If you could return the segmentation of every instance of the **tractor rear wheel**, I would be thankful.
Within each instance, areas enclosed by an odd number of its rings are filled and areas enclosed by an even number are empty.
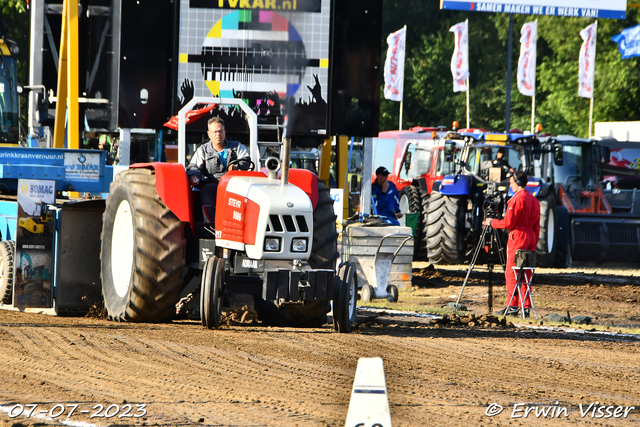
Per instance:
[[[557,242],[557,231],[556,199],[554,194],[551,190],[547,196],[539,199],[540,209],[540,233],[538,243],[536,249],[536,263],[538,267],[552,267],[555,261]]]
[[[318,179],[318,201],[313,214],[313,241],[311,253],[308,263],[313,269],[330,269],[335,270],[339,254],[337,248],[336,216],[333,210],[333,201],[330,196],[330,192],[323,182]],[[326,322],[326,316],[330,308],[328,300],[307,301],[304,305],[286,304],[279,307],[279,312],[288,323],[301,327],[319,327]]]
[[[0,244],[0,301],[4,304],[12,304],[12,293],[14,269],[15,247],[15,241],[2,241]]]
[[[409,212],[418,214],[418,223],[417,221],[414,237],[414,253],[413,260],[418,261],[427,260],[427,252],[426,243],[424,235],[424,216],[420,191],[417,187],[410,185],[403,188],[400,193],[399,202],[400,209],[403,214],[405,214]],[[399,221],[401,226],[406,226],[406,215],[399,219]]]
[[[429,262],[433,264],[461,264],[464,260],[464,221],[466,205],[466,199],[459,197],[452,197],[443,195],[435,190],[430,196],[427,211],[427,215],[425,223],[425,232],[427,240],[427,247]]]
[[[183,287],[182,272],[185,262],[185,250],[184,225],[167,207],[157,194],[155,173],[147,169],[130,169],[117,174],[111,185],[103,220],[101,255],[101,269],[102,291],[109,318],[116,321],[155,322],[167,320],[175,313],[175,304]]]

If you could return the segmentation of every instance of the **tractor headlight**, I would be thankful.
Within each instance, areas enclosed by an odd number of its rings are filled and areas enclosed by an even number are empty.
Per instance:
[[[306,252],[307,250],[307,239],[305,238],[296,238],[292,239],[291,251],[294,252]]]
[[[265,240],[264,246],[264,250],[267,252],[279,252],[280,250],[280,238],[272,237],[266,237]]]

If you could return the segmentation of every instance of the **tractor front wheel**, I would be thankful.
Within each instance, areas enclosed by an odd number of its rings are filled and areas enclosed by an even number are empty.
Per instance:
[[[103,217],[101,260],[102,293],[109,318],[116,321],[155,322],[167,320],[175,313],[175,304],[183,287],[182,272],[185,262],[185,251],[184,224],[169,210],[156,191],[156,180],[153,171],[146,169],[129,169],[118,174],[112,182]]]
[[[334,329],[342,333],[350,333],[356,318],[357,293],[356,270],[355,266],[349,263],[344,263],[339,267],[335,280],[333,307],[333,319]]]

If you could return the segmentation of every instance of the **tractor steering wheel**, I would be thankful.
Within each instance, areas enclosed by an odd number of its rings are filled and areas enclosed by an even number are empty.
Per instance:
[[[241,162],[249,162],[250,164],[249,171],[254,171],[255,169],[255,165],[251,160],[239,159],[235,159],[228,164],[226,168],[226,172],[228,172],[230,170],[229,168],[234,165],[238,164]]]

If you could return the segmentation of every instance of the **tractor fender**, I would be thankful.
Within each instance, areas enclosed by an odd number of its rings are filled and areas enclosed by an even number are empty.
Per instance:
[[[441,181],[439,180],[437,181],[435,181],[432,186],[432,192],[439,192]]]
[[[539,198],[548,196],[549,192],[553,190],[551,190],[552,185],[549,183],[545,183],[547,184],[542,184],[542,185],[539,190],[539,191],[536,196]]]
[[[452,196],[469,195],[471,191],[471,185],[472,177],[468,175],[446,175],[442,180],[439,187],[438,191],[442,194],[446,196]]]
[[[195,197],[187,179],[185,168],[179,164],[155,162],[153,163],[137,163],[130,166],[131,169],[145,168],[154,170],[156,177],[156,190],[160,198],[166,205],[176,216],[180,221],[189,223],[192,230],[195,229],[194,219],[193,204]]]
[[[304,191],[309,197],[312,203],[314,211],[319,201],[318,190],[318,182],[317,175],[310,171],[305,169],[289,169],[289,182]]]
[[[417,187],[419,187],[421,193],[423,193],[428,194],[429,192],[428,186],[426,178],[422,177],[418,178],[419,179],[414,180],[413,185]]]

